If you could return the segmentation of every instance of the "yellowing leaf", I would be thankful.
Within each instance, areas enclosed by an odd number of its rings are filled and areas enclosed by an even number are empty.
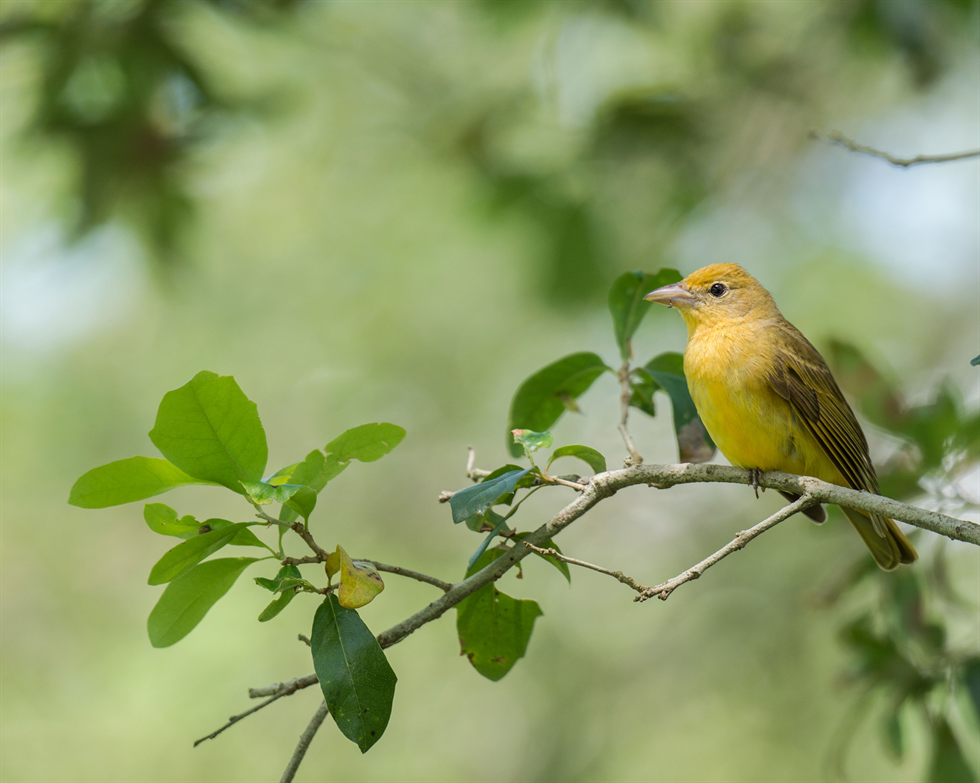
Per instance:
[[[353,561],[342,547],[338,546],[336,552],[330,556],[339,555],[340,573],[340,587],[338,593],[338,600],[344,608],[355,609],[370,603],[384,588],[384,584],[378,572],[370,562],[364,561]]]

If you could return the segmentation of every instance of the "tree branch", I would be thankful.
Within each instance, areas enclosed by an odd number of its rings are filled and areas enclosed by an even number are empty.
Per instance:
[[[600,573],[608,575],[627,585],[638,592],[642,592],[650,588],[641,585],[621,571],[613,571],[584,561],[569,557],[552,548],[543,549],[535,546],[525,541],[524,545],[542,556],[550,556],[570,564],[593,570]]]
[[[699,578],[709,568],[730,554],[745,547],[748,542],[796,513],[817,504],[812,496],[804,495],[748,530],[739,532],[735,538],[724,547],[676,577],[654,587],[646,587],[639,590],[640,594],[633,601],[642,602],[654,596],[666,600],[673,591],[682,584]]]
[[[291,783],[302,761],[313,738],[328,714],[326,703],[322,702],[308,725],[301,735],[298,743],[281,778],[280,783]]]
[[[886,152],[855,142],[836,131],[825,133],[814,130],[809,133],[812,138],[826,140],[840,145],[851,151],[865,154],[882,159],[893,165],[905,168],[920,164],[948,162],[972,158],[980,156],[980,150],[975,150],[937,155],[920,155],[910,158],[898,158]]]
[[[360,560],[360,562],[366,562],[371,564],[379,571],[399,575],[432,585],[447,593],[454,585],[423,573],[397,566],[390,565],[371,560]]]
[[[318,678],[314,673],[306,676],[297,678],[284,683],[280,683],[262,688],[250,688],[248,693],[250,698],[262,698],[272,696],[278,697],[291,695],[297,691],[318,683]]]
[[[633,465],[640,465],[644,461],[636,449],[627,426],[628,420],[630,403],[632,396],[632,389],[630,385],[630,368],[628,359],[617,372],[617,376],[620,382],[622,390],[621,395],[621,418],[618,427],[630,456],[630,460]]]

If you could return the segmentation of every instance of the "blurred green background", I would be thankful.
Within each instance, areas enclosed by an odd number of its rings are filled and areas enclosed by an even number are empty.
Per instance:
[[[973,0],[733,1],[213,2],[3,2],[0,6],[0,246],[2,253],[2,529],[1,778],[6,781],[276,780],[321,697],[314,688],[285,699],[194,750],[191,743],[250,705],[245,691],[313,671],[305,645],[315,602],[302,594],[272,623],[254,621],[269,597],[246,576],[189,637],[165,651],[150,648],[144,622],[161,589],[145,586],[147,572],[169,545],[146,529],[139,504],[92,512],[65,505],[72,481],[97,464],[154,451],[147,437],[160,397],[202,369],[233,375],[258,408],[270,439],[270,469],[295,461],[352,425],[388,420],[407,428],[405,443],[379,463],[353,466],[322,495],[313,526],[320,544],[457,581],[479,540],[435,501],[439,491],[463,487],[467,444],[487,470],[505,463],[506,406],[522,378],[565,353],[587,349],[617,359],[604,295],[622,271],[739,261],[773,293],[785,315],[820,347],[844,339],[889,371],[912,403],[929,401],[945,378],[968,410],[977,408],[980,280],[980,164],[977,160],[902,170],[808,137],[810,129],[835,130],[901,156],[980,147],[980,10]],[[846,765],[852,781],[920,781],[928,759],[927,730],[913,713],[905,716],[909,750],[898,763],[883,749],[876,720],[845,725],[856,696],[838,630],[869,596],[822,607],[820,590],[866,553],[837,512],[822,529],[794,518],[663,603],[634,604],[629,590],[602,575],[576,570],[571,586],[540,560],[498,585],[543,607],[526,658],[499,684],[482,679],[459,654],[452,612],[387,652],[400,680],[387,736],[365,757],[327,721],[315,739],[297,780],[800,781],[833,779],[841,734],[854,734]],[[559,538],[564,552],[655,583],[680,572],[780,505],[774,492],[757,501],[744,486],[690,486],[662,493],[639,487],[606,501]],[[555,429],[556,444],[588,443],[619,466],[618,385],[605,377]],[[975,520],[980,478],[975,465],[927,483],[915,502]],[[384,596],[360,612],[373,631],[385,630],[435,597],[433,588],[390,576]],[[682,320],[663,307],[652,312],[633,341],[639,361],[685,345]],[[229,493],[194,487],[160,498],[183,513],[245,520],[248,509]],[[666,397],[655,420],[634,411],[632,433],[647,462],[677,460]],[[970,601],[980,600],[980,552],[964,543],[944,547],[952,586]],[[950,646],[977,651],[980,630],[974,603],[945,617]],[[953,729],[976,773],[980,766],[977,717],[953,710]],[[541,524],[568,499],[550,491],[527,502],[523,528]],[[867,425],[873,458],[881,464],[897,452],[897,440]],[[925,569],[940,542],[927,533],[917,541]]]

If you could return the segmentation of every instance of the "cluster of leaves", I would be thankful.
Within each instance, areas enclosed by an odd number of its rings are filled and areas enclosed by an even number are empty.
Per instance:
[[[192,214],[193,204],[185,169],[191,147],[214,130],[214,120],[246,109],[246,104],[220,96],[209,74],[198,66],[179,40],[175,16],[184,11],[175,4],[154,0],[120,3],[79,0],[8,17],[0,27],[0,42],[23,39],[37,43],[42,54],[42,70],[34,120],[28,130],[31,140],[44,139],[66,143],[78,163],[78,178],[75,193],[80,206],[73,230],[78,236],[120,214],[144,232],[148,246],[163,260],[172,260],[179,236]],[[226,2],[195,0],[238,16],[265,21],[294,2]]]
[[[980,718],[980,655],[975,647],[964,649],[950,642],[945,619],[948,613],[934,608],[941,602],[947,610],[975,615],[979,607],[954,593],[949,584],[943,547],[936,549],[931,569],[917,568],[883,574],[867,560],[855,565],[832,593],[832,602],[866,590],[877,591],[880,599],[875,611],[861,614],[843,627],[841,636],[852,657],[852,680],[865,688],[866,697],[857,703],[862,712],[871,694],[885,694],[887,707],[881,724],[885,747],[895,760],[902,760],[907,749],[908,713],[919,713],[931,739],[931,758],[926,780],[945,783],[975,783],[976,778],[951,727],[950,710],[959,703],[968,726]],[[825,351],[834,375],[870,423],[904,442],[902,448],[878,470],[882,494],[899,499],[909,499],[931,484],[943,485],[980,459],[980,411],[966,411],[954,387],[943,381],[931,402],[910,406],[888,373],[877,368],[855,346],[833,340]]]
[[[665,352],[639,367],[631,367],[633,356],[631,340],[651,304],[643,299],[647,292],[682,279],[676,270],[664,269],[655,274],[627,272],[615,280],[609,293],[609,308],[622,365],[618,371],[611,368],[596,353],[584,352],[568,355],[534,373],[522,382],[512,400],[508,423],[508,446],[513,457],[526,457],[531,467],[506,464],[485,475],[479,483],[456,492],[450,499],[453,521],[486,536],[470,559],[467,577],[491,563],[511,546],[519,546],[527,534],[508,525],[526,499],[554,480],[549,472],[554,461],[564,457],[575,457],[597,474],[607,471],[606,459],[599,451],[584,445],[565,445],[554,450],[543,468],[535,464],[533,453],[553,446],[553,436],[549,429],[568,411],[579,411],[578,400],[602,374],[611,373],[628,389],[627,405],[653,417],[656,413],[654,395],[658,390],[670,397],[681,461],[702,462],[714,455],[714,447],[698,417],[684,377],[682,356]],[[459,604],[457,626],[461,647],[477,671],[494,681],[503,677],[526,651],[535,619],[542,611],[534,601],[518,601],[501,592],[492,582]],[[570,581],[567,564],[553,557],[535,553],[555,566]],[[576,481],[580,477],[574,474],[557,478]],[[561,551],[551,540],[543,547]],[[498,536],[503,540],[497,547],[488,548]],[[495,506],[509,507],[505,514],[495,510]],[[514,500],[521,489],[527,491],[520,500]]]
[[[873,608],[848,621],[841,630],[841,640],[850,654],[849,681],[864,692],[855,705],[855,716],[862,717],[873,702],[884,706],[880,719],[882,741],[889,756],[900,762],[907,753],[913,716],[917,716],[931,743],[930,758],[925,780],[929,783],[976,783],[977,778],[954,731],[953,711],[959,709],[966,727],[980,727],[980,656],[974,646],[964,647],[951,642],[944,620],[950,610],[974,616],[980,607],[955,593],[948,584],[943,548],[936,551],[930,572],[923,568],[902,570],[883,576],[868,559],[854,565],[841,584],[832,590],[831,601],[836,602],[848,595],[878,592]],[[846,733],[837,752],[841,769],[853,732]],[[945,603],[945,612],[935,609],[940,600]]]
[[[373,462],[400,444],[405,430],[393,424],[374,423],[352,428],[299,461],[263,478],[268,454],[266,436],[255,406],[232,378],[202,371],[185,385],[164,395],[149,437],[165,458],[137,456],[94,468],[81,476],[71,489],[69,503],[84,508],[102,508],[145,499],[184,485],[205,484],[231,490],[265,521],[237,522],[214,518],[200,521],[159,502],[144,505],[144,518],[151,531],[183,541],[165,553],[149,572],[149,585],[168,585],[149,615],[147,627],[152,646],[168,647],[188,635],[249,566],[265,560],[286,561],[273,577],[256,577],[255,583],[275,596],[257,617],[262,623],[276,617],[300,591],[325,597],[315,615],[311,636],[313,661],[331,715],[345,735],[366,751],[381,737],[390,715],[396,679],[377,640],[355,611],[378,595],[385,585],[370,562],[352,560],[340,545],[326,559],[327,587],[317,587],[285,558],[284,533],[308,534],[308,523],[321,491],[354,461]],[[226,546],[243,546],[267,550],[261,557],[210,557]],[[252,529],[275,527],[279,537],[274,547],[261,540]],[[270,517],[261,508],[279,502],[279,517]]]
[[[516,441],[511,442],[509,434],[513,429],[549,430],[566,411],[578,412],[578,399],[605,372],[627,380],[630,392],[629,405],[650,416],[656,416],[654,394],[658,391],[665,392],[672,402],[674,421],[682,462],[702,462],[712,458],[715,449],[698,417],[684,377],[682,355],[674,352],[662,353],[640,366],[632,367],[633,352],[631,340],[652,304],[642,298],[653,289],[682,280],[681,275],[674,269],[662,269],[654,275],[637,271],[625,273],[615,280],[609,294],[608,302],[622,365],[618,371],[609,366],[596,353],[582,352],[568,355],[534,373],[523,381],[512,399],[507,426],[509,446],[512,456],[520,456],[522,448]]]

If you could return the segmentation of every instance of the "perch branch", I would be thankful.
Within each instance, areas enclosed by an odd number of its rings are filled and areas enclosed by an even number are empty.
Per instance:
[[[313,738],[328,714],[326,702],[322,702],[308,725],[301,735],[298,743],[281,778],[280,783],[291,783],[302,761]]]
[[[825,140],[838,144],[851,151],[868,155],[882,159],[893,165],[905,168],[920,164],[939,163],[961,160],[980,156],[980,150],[973,150],[955,153],[935,155],[919,155],[909,158],[899,158],[888,153],[853,141],[837,131],[825,133],[814,130],[810,134],[812,138]]]
[[[314,673],[306,676],[297,678],[284,683],[280,683],[262,688],[255,688],[249,689],[249,698],[263,698],[271,696],[281,697],[290,695],[295,692],[315,684],[319,681]]]

